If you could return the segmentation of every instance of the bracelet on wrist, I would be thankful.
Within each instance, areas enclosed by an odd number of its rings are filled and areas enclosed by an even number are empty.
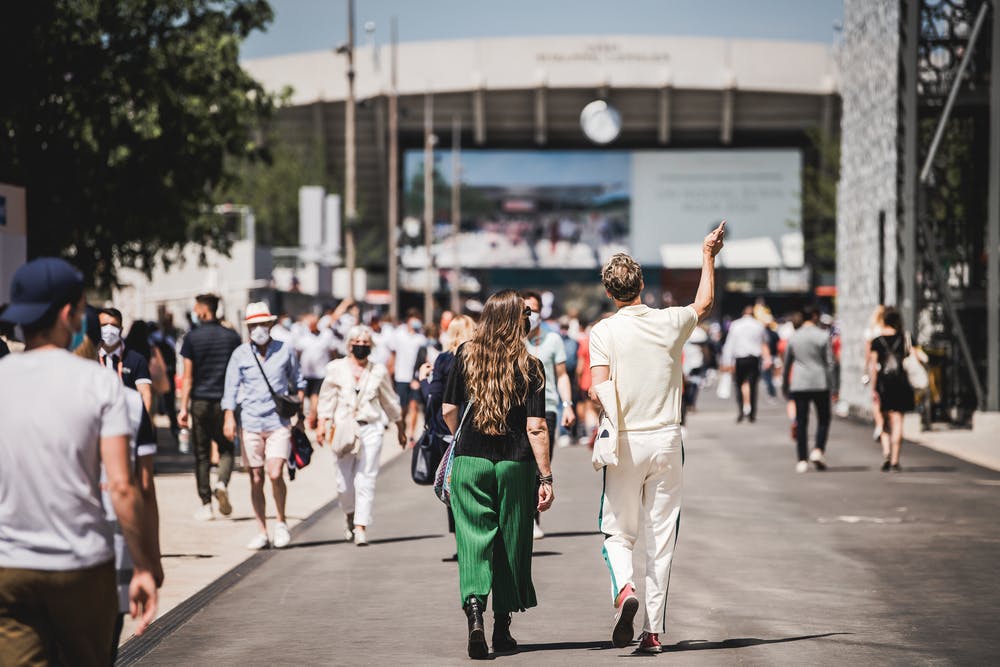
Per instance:
[[[552,474],[544,476],[540,475],[538,477],[538,482],[541,484],[547,484],[551,485],[553,482],[553,478]]]

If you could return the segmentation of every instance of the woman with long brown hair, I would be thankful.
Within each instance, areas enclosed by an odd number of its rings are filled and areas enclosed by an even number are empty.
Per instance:
[[[454,434],[459,425],[459,407],[465,404],[470,412],[465,418],[462,435],[456,444],[451,480],[451,507],[455,517],[461,602],[468,619],[468,653],[471,658],[487,658],[489,654],[482,614],[489,594],[493,594],[494,627],[492,636],[494,652],[511,651],[518,645],[510,634],[511,613],[537,605],[531,578],[533,512],[548,510],[554,498],[545,417],[544,372],[539,361],[528,354],[523,340],[530,322],[523,299],[514,290],[504,290],[488,298],[474,336],[458,350],[444,395],[442,413],[445,423]]]

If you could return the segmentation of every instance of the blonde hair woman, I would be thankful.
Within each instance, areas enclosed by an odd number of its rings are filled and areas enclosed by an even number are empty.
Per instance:
[[[504,290],[487,299],[479,325],[471,339],[459,348],[443,397],[442,415],[453,434],[459,425],[459,406],[465,404],[471,412],[465,419],[462,436],[456,444],[451,481],[451,507],[455,517],[461,600],[468,622],[468,655],[479,660],[489,657],[482,612],[491,591],[494,615],[493,648],[497,653],[515,649],[517,644],[510,634],[511,611],[523,611],[537,604],[531,577],[533,512],[548,510],[554,498],[545,417],[544,372],[539,361],[528,354],[523,340],[530,322],[523,299],[513,290]]]
[[[425,406],[425,438],[430,438],[443,457],[451,438],[450,431],[442,416],[443,395],[454,365],[455,353],[459,347],[473,337],[476,327],[475,321],[464,315],[452,318],[448,326],[446,350],[435,357],[434,364],[424,363],[419,370],[418,377]],[[455,533],[454,516],[449,506],[447,511],[449,532]],[[457,553],[452,556],[451,560],[457,560]]]
[[[370,360],[373,332],[368,326],[356,325],[347,332],[349,356],[329,362],[326,367],[325,376],[319,394],[318,409],[319,425],[318,436],[320,445],[327,437],[332,441],[336,428],[344,428],[352,421],[356,422],[360,446],[356,452],[349,452],[338,455],[339,478],[338,482],[339,502],[346,518],[345,538],[360,546],[368,546],[367,529],[372,523],[376,481],[379,470],[381,448],[385,429],[382,418],[383,414],[396,424],[398,441],[401,447],[407,443],[399,400],[387,368]]]

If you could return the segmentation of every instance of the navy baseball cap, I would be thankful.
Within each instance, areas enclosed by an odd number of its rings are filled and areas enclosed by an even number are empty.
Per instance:
[[[41,319],[52,306],[64,304],[79,297],[83,289],[83,276],[77,269],[63,259],[48,257],[43,257],[31,261],[21,266],[13,275],[10,294],[10,304],[0,315],[0,321],[22,325],[30,325]]]

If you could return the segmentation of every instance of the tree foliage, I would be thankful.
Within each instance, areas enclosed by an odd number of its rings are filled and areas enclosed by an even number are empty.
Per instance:
[[[6,63],[3,92],[0,96],[0,180],[26,186],[28,197],[28,255],[67,255],[97,287],[106,287],[114,280],[116,264],[149,269],[158,251],[177,248],[189,239],[225,250],[228,242],[219,216],[206,215],[216,192],[232,180],[229,160],[266,156],[253,131],[273,112],[273,98],[238,65],[239,46],[251,31],[265,27],[273,15],[265,0],[34,0],[11,5],[0,22],[0,62]]]

